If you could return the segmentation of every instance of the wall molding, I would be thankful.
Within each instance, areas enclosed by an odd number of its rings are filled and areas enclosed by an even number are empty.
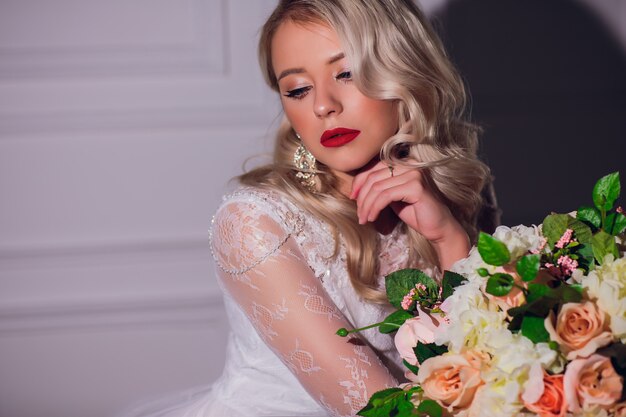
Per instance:
[[[168,20],[168,24],[177,24],[181,26],[167,28],[170,32],[179,30],[181,35],[191,27],[191,36],[185,40],[183,35],[180,40],[167,40],[158,35],[162,28],[155,25],[164,22],[151,21],[152,26],[147,26],[134,33],[136,37],[130,36],[124,37],[114,36],[116,29],[113,25],[107,28],[101,27],[93,32],[85,28],[85,22],[75,22],[73,11],[57,17],[61,19],[58,24],[67,26],[63,31],[56,30],[57,39],[25,39],[32,44],[12,45],[6,40],[0,48],[0,79],[39,79],[114,76],[135,76],[181,74],[194,74],[211,75],[224,74],[228,65],[226,61],[228,46],[228,24],[227,5],[225,1],[199,0],[189,0],[192,10],[187,12],[189,21]],[[111,10],[128,13],[125,19],[119,19],[110,15],[104,17],[111,23],[122,24],[121,30],[133,34],[130,28],[133,23],[131,19],[140,20],[146,17],[138,15],[151,9],[148,1],[143,8],[137,5],[130,6],[118,1],[116,6],[111,4]],[[176,7],[172,2],[171,9],[180,13],[185,11],[184,7]],[[87,18],[96,19],[102,17],[89,14]],[[154,33],[156,41],[151,40],[150,32]],[[57,4],[57,9],[62,10],[64,4]],[[70,4],[65,6],[69,11],[74,7]],[[34,7],[28,5],[23,2],[22,7]],[[108,36],[98,30],[110,32]]]
[[[131,327],[135,330],[148,327],[171,328],[182,326],[209,326],[221,320],[224,327],[225,320],[221,291],[215,286],[210,289],[199,292],[191,289],[177,289],[174,295],[146,295],[124,294],[103,296],[95,292],[71,297],[57,297],[47,300],[39,298],[42,294],[32,294],[38,298],[31,301],[13,301],[9,298],[0,299],[0,337],[15,334],[67,331],[73,332],[118,331]],[[173,236],[150,239],[114,239],[90,242],[28,245],[0,248],[0,281],[10,282],[10,276],[17,271],[26,271],[40,275],[35,271],[68,270],[74,268],[95,268],[114,265],[118,266],[149,265],[174,262],[206,263],[206,270],[212,270],[212,260],[208,246],[208,237],[194,236]]]
[[[48,135],[67,132],[96,132],[129,131],[147,129],[220,129],[235,126],[249,128],[259,126],[266,130],[269,123],[279,115],[280,109],[276,98],[274,106],[271,101],[265,103],[224,106],[206,106],[151,109],[71,111],[32,112],[27,114],[4,112],[0,112],[0,140],[16,136],[44,133]]]
[[[213,293],[180,295],[171,297],[151,298],[124,298],[118,297],[114,299],[72,300],[49,302],[20,303],[19,305],[0,305],[0,337],[18,334],[65,331],[78,332],[87,332],[109,330],[119,331],[124,328],[164,327],[169,328],[183,326],[209,326],[226,321],[220,292]]]
[[[110,264],[110,261],[124,259],[126,264],[144,263],[147,259],[151,263],[163,261],[210,258],[208,232],[207,235],[157,237],[153,238],[111,239],[97,241],[73,242],[63,242],[44,244],[31,244],[10,246],[6,245],[0,247],[0,271],[19,269],[42,269],[72,266]]]

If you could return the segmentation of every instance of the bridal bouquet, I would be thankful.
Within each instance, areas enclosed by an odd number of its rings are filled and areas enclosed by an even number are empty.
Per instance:
[[[359,414],[366,417],[393,416],[550,416],[626,416],[626,259],[624,252],[626,218],[621,207],[613,208],[620,192],[619,173],[613,173],[599,180],[593,190],[594,206],[582,207],[570,214],[550,214],[540,226],[499,227],[493,236],[482,233],[468,257],[456,263],[450,271],[446,271],[440,284],[418,270],[400,270],[386,277],[386,288],[389,302],[399,309],[377,325],[382,333],[395,333],[395,343],[407,369],[406,377],[411,382],[375,393]],[[344,337],[349,331],[341,328],[337,333]]]

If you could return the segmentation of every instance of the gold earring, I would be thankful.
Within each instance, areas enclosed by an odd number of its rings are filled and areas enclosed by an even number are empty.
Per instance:
[[[296,176],[300,181],[301,185],[308,189],[310,191],[315,191],[316,179],[316,159],[304,146],[301,141],[294,154],[293,161],[297,171]],[[296,133],[296,138],[301,139],[300,135]]]

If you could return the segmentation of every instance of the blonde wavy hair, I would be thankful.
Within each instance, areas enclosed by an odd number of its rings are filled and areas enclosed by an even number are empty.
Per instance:
[[[371,98],[396,101],[398,105],[398,132],[386,141],[380,152],[380,159],[388,164],[409,166],[421,169],[428,186],[449,208],[474,242],[477,216],[482,203],[481,191],[489,177],[489,170],[477,157],[477,128],[464,118],[466,95],[462,81],[445,53],[440,41],[419,9],[409,0],[281,0],[262,28],[258,51],[262,71],[269,86],[278,92],[278,85],[271,61],[271,44],[273,36],[282,22],[289,20],[299,24],[324,24],[336,30],[351,68],[353,82],[362,93]],[[356,291],[366,300],[382,303],[385,298],[377,284],[379,269],[379,236],[372,225],[358,225],[355,202],[344,196],[339,190],[338,178],[323,164],[317,163],[317,193],[306,189],[295,176],[293,156],[299,142],[288,120],[284,117],[277,133],[273,164],[251,170],[238,178],[243,184],[270,188],[279,191],[331,226],[336,241],[334,255],[339,253],[340,235],[345,244],[349,276]],[[438,259],[434,248],[428,240],[403,224],[409,240],[409,263],[415,267],[437,269]]]

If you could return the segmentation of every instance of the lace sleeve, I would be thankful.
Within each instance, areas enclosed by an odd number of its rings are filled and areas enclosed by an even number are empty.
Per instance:
[[[220,270],[218,275],[223,285],[245,312],[262,338],[295,375],[307,391],[334,416],[353,415],[367,403],[368,397],[376,391],[397,384],[373,350],[356,337],[342,339],[334,334],[338,328],[351,326],[326,293],[308,265],[292,235],[298,232],[289,221],[281,221],[272,210],[263,210],[249,202],[234,202],[223,206],[213,219],[212,250]]]

